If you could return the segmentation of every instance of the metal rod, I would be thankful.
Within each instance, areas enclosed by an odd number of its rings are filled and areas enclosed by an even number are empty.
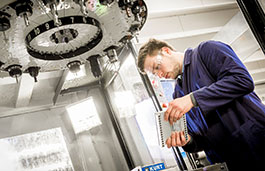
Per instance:
[[[29,26],[29,21],[28,17],[26,13],[24,13],[23,16],[24,21],[26,26]]]
[[[131,171],[134,167],[135,169],[135,164],[131,155],[127,144],[125,140],[125,138],[122,132],[120,125],[112,107],[111,106],[110,97],[108,93],[104,88],[102,84],[102,88],[101,86],[100,91],[102,95],[106,105],[107,109],[108,109],[110,118],[114,129],[121,147],[122,151],[128,166]]]
[[[181,162],[178,158],[178,153],[177,153],[175,148],[171,147],[173,148],[171,148],[174,154],[174,156],[176,160],[178,166],[181,171],[184,171],[184,168]]]
[[[181,164],[183,170],[187,170],[187,166],[185,162],[179,149],[179,147],[171,147],[176,150]]]
[[[197,169],[197,165],[195,163],[194,159],[190,153],[186,152],[187,157],[192,167],[192,169]]]
[[[6,36],[5,31],[3,31],[4,40],[3,38],[3,40],[7,43],[8,40]]]
[[[18,85],[18,79],[17,75],[15,75],[16,82]]]

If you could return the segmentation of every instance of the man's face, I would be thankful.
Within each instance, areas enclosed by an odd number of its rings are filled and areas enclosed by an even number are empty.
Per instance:
[[[167,79],[174,79],[179,75],[180,71],[180,66],[176,60],[175,61],[171,54],[158,52],[158,54],[154,56],[151,56],[147,55],[146,58],[144,65],[145,70],[150,72],[160,77],[161,78],[163,77]]]

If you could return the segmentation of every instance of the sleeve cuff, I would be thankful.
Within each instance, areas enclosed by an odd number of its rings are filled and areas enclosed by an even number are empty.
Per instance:
[[[190,93],[190,97],[193,105],[195,106],[193,107],[198,107],[198,104],[193,94],[194,93]]]
[[[190,152],[193,153],[195,151],[196,147],[195,143],[192,136],[190,136],[191,139],[190,140],[186,145],[182,147],[186,152]]]

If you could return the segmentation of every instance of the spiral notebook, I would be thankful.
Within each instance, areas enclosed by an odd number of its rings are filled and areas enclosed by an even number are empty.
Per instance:
[[[166,111],[160,111],[155,113],[156,119],[157,130],[158,132],[159,144],[161,147],[165,147],[167,138],[169,138],[171,134],[171,132],[176,131],[184,131],[184,135],[186,140],[188,139],[188,133],[186,119],[186,115],[183,115],[182,118],[173,123],[173,125],[170,125],[169,122],[164,120],[164,112]]]

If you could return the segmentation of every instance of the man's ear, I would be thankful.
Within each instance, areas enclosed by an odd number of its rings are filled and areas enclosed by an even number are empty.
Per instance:
[[[168,47],[162,47],[161,49],[161,53],[164,55],[169,54],[167,55],[171,55],[171,49]]]

